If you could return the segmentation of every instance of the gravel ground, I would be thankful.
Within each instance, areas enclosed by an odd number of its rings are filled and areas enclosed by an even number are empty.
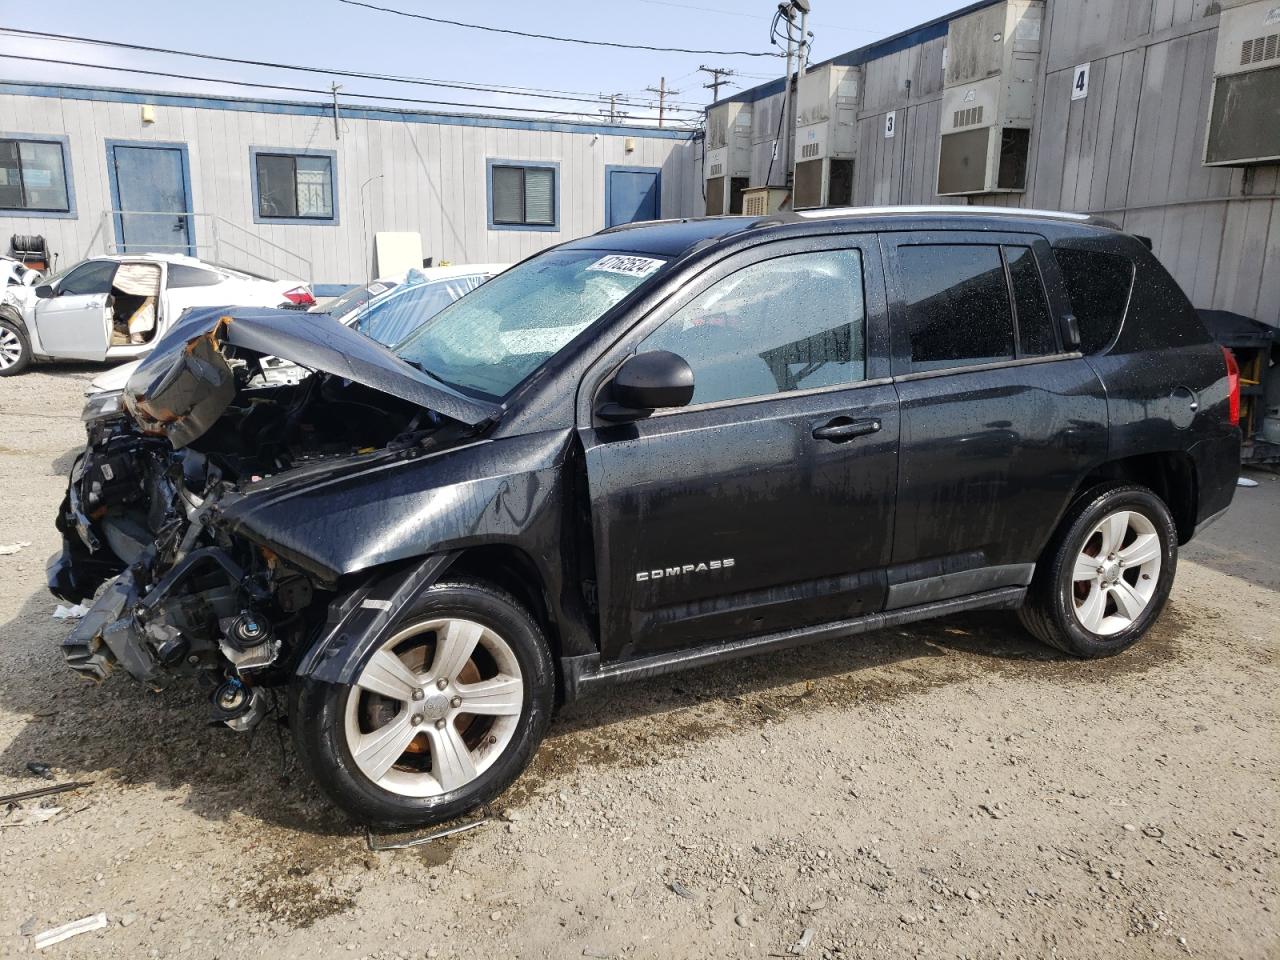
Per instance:
[[[0,794],[40,785],[27,763],[48,763],[56,780],[92,780],[90,788],[0,812],[0,957],[35,952],[31,933],[103,911],[110,925],[45,950],[60,957],[764,957],[804,947],[804,957],[1280,957],[1278,691],[1280,480],[1259,472],[1260,488],[1240,491],[1232,514],[1184,553],[1171,605],[1148,639],[1125,655],[1102,662],[1070,662],[1024,638],[1009,615],[974,614],[633,685],[573,706],[557,719],[537,761],[481,829],[411,851],[369,853],[363,836],[319,799],[274,729],[264,725],[252,739],[206,725],[202,694],[184,687],[156,695],[120,676],[93,688],[63,667],[57,645],[66,632],[43,585],[43,562],[57,547],[52,521],[72,457],[81,445],[80,396],[95,368],[59,365],[0,381],[0,544],[31,543],[0,561]]]

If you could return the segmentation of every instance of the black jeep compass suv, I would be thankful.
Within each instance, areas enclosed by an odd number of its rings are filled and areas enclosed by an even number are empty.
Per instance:
[[[189,312],[130,379],[118,411],[93,418],[57,521],[66,545],[48,569],[52,592],[71,603],[98,596],[63,648],[73,669],[100,680],[118,666],[154,687],[185,674],[210,680],[213,717],[245,731],[269,710],[264,688],[287,686],[298,753],[320,788],[358,820],[400,826],[445,820],[496,796],[525,768],[557,703],[595,686],[977,608],[1017,608],[1031,633],[1073,656],[1107,656],[1134,644],[1162,612],[1180,547],[1229,506],[1239,465],[1238,378],[1176,285],[1141,240],[1080,215],[949,207],[837,210],[770,218],[709,218],[618,227],[538,253],[456,302],[390,350],[325,317],[267,310]],[[271,386],[259,378],[264,356],[283,357],[312,371],[299,383]]]

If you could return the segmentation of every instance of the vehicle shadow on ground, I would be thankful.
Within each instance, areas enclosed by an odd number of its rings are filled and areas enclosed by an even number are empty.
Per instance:
[[[754,721],[776,720],[792,710],[861,706],[996,671],[1072,681],[1098,679],[1146,669],[1169,654],[1159,634],[1177,634],[1176,615],[1171,610],[1147,642],[1120,658],[1084,663],[1063,657],[1025,636],[1010,613],[975,613],[717,665],[600,691],[561,710],[534,765],[502,804],[553,788],[579,766],[639,759],[640,751],[652,756]],[[202,817],[220,822],[235,813],[313,834],[351,836],[354,827],[330,807],[298,767],[284,727],[267,719],[251,738],[207,722],[209,690],[186,680],[156,694],[119,672],[99,686],[82,681],[63,664],[59,646],[72,624],[51,618],[56,601],[41,590],[27,599],[17,617],[0,628],[0,646],[11,654],[10,668],[0,681],[0,707],[16,716],[20,731],[0,754],[0,772],[26,786],[43,785],[25,771],[29,761],[50,764],[59,780],[89,780],[128,788],[145,784],[183,794],[181,803]]]

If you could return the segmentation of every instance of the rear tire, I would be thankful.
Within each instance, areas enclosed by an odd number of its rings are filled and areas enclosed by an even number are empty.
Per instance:
[[[11,376],[19,374],[27,368],[32,360],[32,352],[27,334],[22,324],[4,315],[0,315],[0,376]]]
[[[462,580],[435,584],[398,618],[391,637],[360,667],[355,684],[344,686],[301,677],[294,685],[291,724],[301,764],[330,799],[357,822],[396,830],[446,821],[487,803],[507,788],[528,765],[549,724],[554,692],[554,670],[549,647],[536,621],[512,596],[490,585]]]
[[[1177,559],[1177,531],[1167,505],[1149,488],[1134,484],[1114,483],[1092,488],[1072,505],[1041,559],[1018,619],[1040,641],[1071,655],[1084,658],[1100,658],[1120,653],[1141,638],[1158,618],[1168,598],[1173,583]]]

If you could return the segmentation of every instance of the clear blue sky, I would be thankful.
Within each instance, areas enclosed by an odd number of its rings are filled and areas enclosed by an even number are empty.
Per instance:
[[[267,0],[224,0],[202,4],[152,0],[61,0],[50,7],[4,5],[0,25],[260,60],[377,73],[596,94],[618,92],[642,104],[624,107],[634,119],[652,117],[654,96],[643,91],[664,76],[680,103],[691,107],[709,102],[708,77],[695,71],[700,64],[734,69],[739,89],[782,74],[781,59],[605,49],[499,35],[419,21],[328,0],[286,3]],[[452,19],[525,31],[662,46],[767,52],[769,23],[775,7],[765,0],[630,0],[621,3],[568,0],[553,4],[505,0],[464,4],[419,0],[370,0],[380,5]],[[0,34],[0,54],[52,58],[59,63],[34,63],[0,57],[0,80],[55,81],[286,99],[310,99],[307,95],[68,66],[66,60],[325,89],[333,78],[351,92],[463,101],[494,110],[512,106],[595,111],[600,105],[294,73]],[[811,29],[815,35],[812,59],[821,60],[906,29],[962,6],[964,0],[904,0],[879,4],[812,0]],[[440,107],[434,109],[475,112],[466,108]]]

